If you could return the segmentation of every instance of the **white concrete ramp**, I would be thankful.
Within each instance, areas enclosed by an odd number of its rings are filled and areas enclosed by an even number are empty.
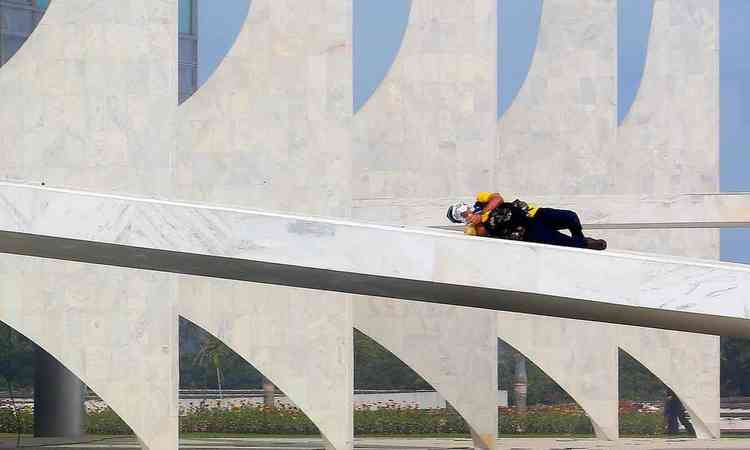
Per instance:
[[[342,292],[590,320],[714,334],[750,336],[750,267],[734,264],[610,251],[602,252],[469,237],[454,233],[415,228],[400,228],[192,204],[0,183],[0,251],[9,253]]]

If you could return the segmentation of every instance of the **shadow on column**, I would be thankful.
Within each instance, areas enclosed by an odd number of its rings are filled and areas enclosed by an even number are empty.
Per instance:
[[[0,408],[0,427],[9,437],[0,438],[0,446],[12,445],[11,441],[15,441],[15,446],[42,446],[97,442],[116,439],[111,436],[133,437],[132,431],[118,415],[77,377],[54,357],[8,325],[0,322]]]

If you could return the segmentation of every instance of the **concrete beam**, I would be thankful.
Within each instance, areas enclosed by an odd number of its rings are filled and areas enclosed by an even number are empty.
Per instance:
[[[581,319],[713,334],[750,336],[750,268],[742,265],[673,257],[564,248],[529,243],[477,238],[428,230],[380,226],[328,219],[320,219],[207,206],[1,183],[0,188],[0,248],[2,252],[315,289]]]

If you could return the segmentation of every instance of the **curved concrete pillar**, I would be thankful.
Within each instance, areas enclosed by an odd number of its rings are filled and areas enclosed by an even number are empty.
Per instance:
[[[431,0],[412,0],[408,22],[397,57],[378,88],[354,117],[352,125],[352,171],[351,190],[354,218],[387,222],[395,208],[370,208],[366,203],[373,198],[381,199],[389,205],[422,197],[462,195],[471,190],[484,190],[492,175],[485,162],[493,160],[497,103],[495,92],[497,2],[492,0],[439,1]],[[493,448],[497,431],[497,383],[495,317],[493,313],[443,306],[371,298],[355,302],[355,327],[377,341],[421,375],[462,415],[471,428],[476,448]]]
[[[151,450],[176,450],[178,434],[178,365],[177,314],[174,298],[175,276],[167,274],[1,254],[0,262],[0,319],[48,352],[97,393],[133,430],[144,447]]]
[[[622,170],[617,182],[625,191],[643,194],[653,194],[683,192],[711,192],[719,190],[718,101],[719,54],[718,50],[719,0],[655,0],[644,78],[635,101],[617,136],[619,163]],[[719,339],[715,337],[627,327],[620,327],[620,346],[674,390],[690,413],[699,437],[716,439],[719,435]],[[717,230],[661,231],[614,233],[612,237],[635,248],[673,254],[715,259],[719,257],[719,234]]]
[[[643,365],[676,393],[689,413],[699,439],[716,439],[720,437],[720,337],[622,326],[618,326],[619,342],[620,347]]]
[[[181,277],[179,281],[179,307],[181,315],[218,338],[260,371],[285,393],[319,428],[330,449],[351,450],[353,445],[353,378],[352,317],[350,296],[217,279],[193,277]]]
[[[619,439],[618,398],[618,372],[617,331],[616,327],[608,324],[503,312],[497,314],[497,333],[500,338],[512,346],[539,367],[577,402],[590,418],[597,437],[610,440]]]
[[[617,350],[621,348],[646,367],[656,376],[676,392],[690,413],[699,438],[719,438],[719,337],[661,330],[512,313],[498,313],[498,336],[514,347],[536,364],[566,391],[584,409],[591,419],[598,437],[615,440],[619,435],[618,424],[618,367]]]
[[[615,1],[584,0],[572,2],[567,0],[544,0],[536,50],[526,81],[512,104],[497,123],[497,148],[494,171],[497,182],[493,189],[498,189],[508,197],[553,194],[606,193],[609,176],[607,164],[613,150],[604,146],[613,136],[617,126],[614,108],[617,96],[616,83],[616,40],[617,10]]]
[[[691,192],[714,192],[719,189],[718,108],[719,63],[718,42],[719,19],[718,0],[655,0],[653,11],[652,26],[643,78],[635,101],[617,136],[618,158],[612,161],[622,166],[622,173],[615,174],[618,185],[625,191],[645,194]]]
[[[13,58],[0,69],[0,153],[0,178],[32,183],[149,195],[168,195],[172,176],[170,164],[174,148],[177,87],[177,0],[132,0],[120,2],[81,0],[52,1],[36,30]]]
[[[475,448],[494,449],[497,432],[497,362],[496,317],[492,311],[443,305],[362,297],[354,302],[354,326],[390,351],[420,375],[444,397],[461,415],[470,427]]]
[[[644,73],[634,104],[617,132],[610,161],[613,188],[619,193],[654,195],[696,192],[715,192],[719,190],[719,93],[718,10],[719,0],[655,0]],[[719,231],[710,229],[694,230],[654,230],[599,233],[620,248],[705,258],[719,258]]]
[[[352,2],[333,0],[253,0],[244,24],[231,50],[205,84],[178,109],[178,152],[175,161],[177,174],[175,186],[177,198],[262,209],[341,216],[349,216],[349,186],[351,175],[349,125],[352,113]],[[182,315],[218,337],[272,380],[315,422],[332,448],[345,450],[352,448],[352,328],[348,297],[335,294],[206,279],[183,280],[181,300]]]
[[[351,169],[349,153],[352,88],[351,2],[336,0],[253,0],[244,26],[235,44],[211,78],[187,101],[179,108],[176,194],[178,198],[275,210],[345,216],[349,214],[349,184]]]
[[[375,198],[398,200],[422,197],[461,195],[473,190],[483,190],[492,184],[492,174],[486,163],[494,160],[495,123],[497,106],[495,81],[497,0],[471,0],[453,1],[413,0],[405,34],[397,57],[378,89],[354,117],[352,129],[352,192],[355,217],[368,220],[379,217],[366,208],[356,208],[359,201]]]

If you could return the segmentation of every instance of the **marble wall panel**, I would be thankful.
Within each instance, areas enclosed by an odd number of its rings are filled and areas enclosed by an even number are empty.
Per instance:
[[[352,57],[351,2],[328,0],[253,0],[247,17],[234,45],[212,76],[178,111],[178,149],[176,159],[175,198],[285,212],[320,214],[342,217],[350,215],[349,184],[351,169],[349,149],[352,100]],[[352,448],[351,398],[353,385],[350,300],[345,296],[319,292],[205,279],[184,280],[180,286],[190,286],[189,295],[179,297],[185,315],[217,336],[253,364],[290,396],[320,428],[330,447],[343,450]]]
[[[619,438],[618,395],[618,380],[617,327],[607,324],[503,312],[497,314],[497,336],[512,346],[540,368],[574,399],[583,409],[589,417],[598,438],[611,440]]]
[[[351,169],[349,148],[352,101],[352,69],[351,2],[331,0],[254,0],[235,44],[211,78],[179,109],[176,193],[177,198],[271,210],[344,216],[349,216],[349,184]]]
[[[556,382],[582,407],[592,421],[597,438],[614,439],[619,438],[618,349],[621,348],[637,360],[674,391],[686,406],[699,438],[710,440],[719,436],[719,337],[646,328],[502,312],[498,314],[498,336],[514,347],[537,365]]]
[[[357,115],[351,118],[351,3],[328,0],[255,0],[237,43],[212,79],[176,113],[176,2],[92,2],[57,0],[25,47],[0,72],[0,143],[11,150],[1,155],[2,178],[112,192],[126,192],[256,208],[369,219],[373,211],[363,207],[350,212],[353,201],[416,202],[424,198],[464,196],[476,190],[495,189],[533,195],[707,193],[717,188],[716,99],[716,0],[656,0],[647,66],[638,99],[623,127],[616,129],[615,0],[546,0],[537,50],[528,79],[511,109],[495,124],[495,1],[485,0],[438,1],[415,0],[400,55],[380,88]],[[714,230],[668,232],[606,232],[616,247],[705,257],[718,254],[718,238]],[[306,303],[308,295],[290,291],[288,295]],[[175,113],[180,120],[175,133]]]
[[[138,270],[99,266],[2,254],[0,258],[0,319],[39,345],[56,358],[99,395],[133,430],[144,447],[151,450],[173,450],[177,448],[178,428],[178,356],[176,280],[174,275]]]
[[[353,347],[351,299],[347,295],[322,292],[199,277],[180,277],[178,288],[180,314],[221,340],[267,377],[297,405],[320,429],[328,449],[349,450],[353,449],[352,427],[353,383]]]
[[[496,2],[488,0],[435,1],[413,0],[402,44],[396,59],[378,89],[353,118],[351,152],[352,158],[351,198],[354,205],[365,199],[378,198],[389,204],[426,196],[457,195],[480,187],[491,173],[483,162],[491,158],[496,114],[494,66],[496,55]],[[493,314],[444,306],[363,298],[355,301],[355,326],[407,363],[447,399],[469,423],[476,448],[493,448],[497,431],[497,411],[494,399],[489,393],[497,388],[496,359]],[[369,211],[365,208],[353,210],[353,218],[370,220]]]
[[[697,437],[701,439],[716,439],[720,437],[720,362],[718,356],[720,352],[720,337],[623,326],[618,326],[618,345],[625,351],[641,363],[677,394],[688,412],[695,429]]]
[[[177,85],[176,0],[159,1],[135,0],[120,2],[77,0],[59,0],[51,3],[39,26],[20,50],[0,71],[0,133],[3,137],[3,150],[0,154],[0,179],[85,189],[168,197],[171,187],[175,126]]]
[[[52,3],[37,28],[17,54],[0,71],[0,179],[93,190],[165,197],[171,192],[177,89],[177,1],[132,0],[119,2],[80,0],[56,0]],[[173,449],[177,447],[178,414],[177,323],[172,278],[168,275],[2,255],[3,320],[32,339],[58,359],[98,393],[132,427],[145,447],[152,449]]]
[[[494,64],[496,59],[496,2],[489,0],[469,0],[449,1],[413,0],[409,20],[398,56],[378,89],[354,117],[352,127],[352,178],[351,191],[354,201],[371,198],[402,199],[432,196],[462,195],[466,192],[479,189],[492,179],[491,169],[485,165],[493,153],[497,102]]]
[[[538,46],[527,80],[513,105],[498,123],[498,147],[495,164],[496,190],[518,193],[524,197],[558,198],[564,200],[600,195],[667,197],[682,193],[710,193],[718,190],[718,77],[717,31],[718,27],[718,0],[656,0],[644,76],[635,102],[621,128],[616,124],[616,1],[547,0],[544,4]],[[596,230],[596,236],[607,238],[611,248],[714,259],[718,259],[719,237],[717,230]],[[668,383],[675,377],[684,383],[692,382],[692,360],[682,356],[696,347],[705,362],[701,369],[718,380],[718,338],[685,334],[672,335],[660,330],[637,329],[643,339],[674,339],[674,345],[663,348],[658,357],[683,370],[653,370]],[[696,407],[693,411],[710,424],[718,410],[709,409],[719,396],[706,376],[705,395],[698,403],[708,408]],[[677,394],[689,398],[693,392],[689,388]],[[645,353],[635,352],[634,358],[649,360]],[[587,325],[581,324],[581,332],[584,336]],[[713,433],[703,432],[704,436],[716,437]]]
[[[497,433],[497,397],[491,394],[497,390],[497,364],[496,317],[494,312],[470,308],[395,300],[363,298],[354,301],[354,324],[356,328],[391,351],[435,388],[461,415],[468,422],[476,449],[494,449]]]

